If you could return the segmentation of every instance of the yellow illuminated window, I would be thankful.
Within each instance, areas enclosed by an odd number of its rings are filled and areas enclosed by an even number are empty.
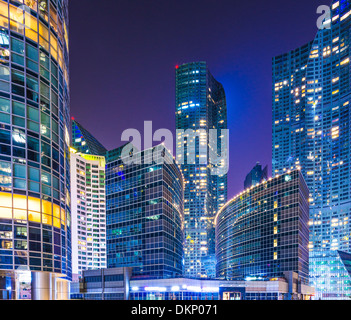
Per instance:
[[[12,219],[12,209],[10,208],[6,208],[0,207],[0,219]]]
[[[63,69],[63,62],[62,58],[63,56],[63,52],[61,48],[59,46],[58,50],[59,48],[58,52],[59,50],[59,63],[62,69]]]
[[[8,18],[1,16],[0,17],[0,26],[7,28],[8,28],[9,23],[8,22]]]
[[[63,225],[66,220],[65,210],[63,209],[61,209],[61,218]]]
[[[50,39],[51,47],[51,53],[55,60],[56,59],[57,61],[57,40],[55,36],[51,33]]]
[[[53,223],[54,227],[59,228],[61,227],[61,224],[59,219],[55,218],[53,218]]]
[[[274,214],[274,220],[275,222],[278,221],[278,215],[276,214]]]
[[[52,206],[51,202],[46,201],[42,201],[42,213],[50,215],[52,215]]]
[[[348,58],[345,59],[339,64],[342,65],[346,64],[350,62],[350,59]]]
[[[274,241],[274,247],[277,247],[278,245],[278,240],[276,238]]]
[[[39,212],[41,211],[40,208],[40,199],[29,197],[28,198],[28,210]]]
[[[37,33],[30,29],[26,27],[26,37],[27,37],[36,42],[38,42],[38,37]]]
[[[24,17],[23,10],[22,10],[19,8],[12,5],[10,5],[10,19],[11,19],[19,23],[24,24]]]
[[[54,204],[53,207],[53,216],[57,218],[60,218],[60,207]]]
[[[52,57],[56,60],[58,60],[57,55],[57,51],[53,49],[52,45],[51,48],[51,53]]]
[[[274,227],[274,234],[277,234],[278,232],[278,227]]]
[[[40,36],[41,36],[47,41],[49,41],[49,33],[48,29],[44,24],[40,22],[39,25],[39,32]]]
[[[69,46],[68,36],[67,27],[65,21],[64,24],[64,31],[65,43],[67,51],[69,51],[69,47],[68,44]]]
[[[14,209],[14,219],[19,220],[27,220],[27,212],[26,210]]]
[[[25,13],[25,23],[26,27],[31,29],[35,31],[36,33],[38,30],[37,21],[38,20],[34,18],[34,17],[27,13]]]
[[[278,208],[278,202],[276,200],[274,203],[274,209]]]
[[[49,42],[45,40],[41,37],[39,37],[39,43],[45,50],[49,51]]]
[[[19,33],[22,34],[24,33],[24,27],[23,22],[24,24],[24,18],[23,11],[18,9],[18,8],[11,5],[10,8],[10,29]]]
[[[2,249],[11,249],[13,248],[13,244],[12,241],[2,240],[1,241],[1,245]]]
[[[13,207],[17,209],[22,209],[26,210],[27,208],[27,198],[26,196],[18,195],[14,195],[13,198]]]
[[[6,2],[2,1],[0,1],[0,13],[5,16],[7,17],[8,15],[8,4]]]
[[[32,222],[42,223],[41,222],[41,213],[32,211],[28,211],[28,220]]]
[[[57,49],[57,39],[53,34],[52,32],[51,34],[50,41],[52,46],[56,51]]]
[[[42,214],[42,222],[43,224],[52,225],[52,217],[48,215],[44,214]]]
[[[277,260],[278,258],[278,256],[277,252],[274,252],[274,260]]]
[[[12,208],[12,195],[7,193],[0,193],[0,204],[3,208],[4,207]]]

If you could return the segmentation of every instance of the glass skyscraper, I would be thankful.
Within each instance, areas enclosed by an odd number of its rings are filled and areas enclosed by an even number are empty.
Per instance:
[[[288,273],[295,272],[302,284],[308,285],[309,261],[308,245],[309,241],[309,206],[308,202],[309,192],[301,172],[296,170],[254,186],[238,195],[226,204],[219,212],[216,217],[216,240],[217,276],[230,280],[269,280],[273,278],[288,277]]]
[[[68,0],[33,0],[31,1],[0,1],[0,274],[1,280],[0,299],[12,299],[22,297],[22,287],[14,287],[25,280],[31,288],[31,299],[60,299],[67,298],[69,289],[66,281],[71,279],[71,229],[70,206],[69,99],[68,38]]]
[[[107,162],[106,173],[107,237],[107,268],[133,267],[133,276],[147,278],[168,278],[181,276],[183,271],[183,228],[184,224],[183,217],[183,179],[180,169],[169,151],[160,145],[160,146],[140,152],[129,153],[131,156],[141,161],[130,162],[130,158],[123,155],[114,160],[115,151],[107,158],[112,160]]]
[[[223,87],[210,73],[206,62],[193,62],[176,67],[176,113],[177,147],[177,160],[181,165],[181,169],[184,176],[184,188],[185,242],[184,254],[185,258],[185,276],[197,278],[204,277],[215,277],[215,240],[213,220],[217,212],[227,201],[227,173],[213,175],[212,169],[216,166],[209,161],[212,155],[220,155],[223,151],[221,141],[223,130],[227,130],[227,110],[225,93]],[[214,138],[210,138],[210,130],[218,130]],[[227,163],[220,163],[224,168]]]
[[[282,174],[290,169],[301,167],[303,173],[310,191],[310,267],[311,285],[317,289],[317,298],[328,299],[343,299],[351,297],[351,277],[344,257],[351,251],[350,244],[351,191],[350,182],[351,155],[350,150],[350,121],[351,117],[350,108],[351,93],[350,84],[350,43],[351,9],[350,1],[332,1],[330,20],[325,20],[314,41],[300,48],[273,59],[273,174]]]

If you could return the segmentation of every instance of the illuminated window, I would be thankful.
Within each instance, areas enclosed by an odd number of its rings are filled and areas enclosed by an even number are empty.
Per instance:
[[[53,226],[57,228],[60,228],[61,226],[60,219],[54,218],[53,219]]]
[[[53,207],[53,216],[59,219],[60,219],[60,207],[54,204]]]
[[[48,215],[44,214],[42,214],[42,222],[43,224],[52,225],[52,217]]]
[[[27,211],[25,210],[15,209],[13,210],[14,215],[14,219],[17,220],[27,220]]]
[[[29,197],[28,200],[28,210],[33,211],[40,212],[40,199]]]
[[[65,214],[65,210],[61,208],[61,219],[63,224],[65,224],[66,218]]]
[[[6,208],[0,207],[0,219],[12,219],[12,209],[10,208]],[[2,206],[2,203],[1,204]]]
[[[0,205],[3,207],[12,208],[12,195],[7,193],[0,193]]]
[[[32,222],[41,223],[41,213],[32,211],[28,211],[28,220]]]
[[[52,204],[50,202],[46,201],[42,201],[42,213],[52,215]]]
[[[14,195],[13,198],[13,207],[17,209],[22,209],[26,210],[27,208],[27,198],[26,196],[18,195]]]

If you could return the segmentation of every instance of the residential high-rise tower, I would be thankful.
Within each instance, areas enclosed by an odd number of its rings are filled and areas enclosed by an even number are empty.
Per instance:
[[[82,272],[86,270],[102,269],[106,267],[106,215],[105,192],[105,157],[78,153],[71,147],[71,183],[72,187],[71,191],[72,205],[71,203],[72,219],[72,271],[74,275],[82,276]]]
[[[300,166],[310,191],[310,245],[310,269],[311,285],[316,288],[317,298],[328,299],[343,299],[351,297],[351,280],[347,257],[351,250],[350,243],[351,192],[350,183],[351,159],[350,147],[351,129],[350,124],[351,116],[350,107],[351,97],[350,58],[351,2],[345,1],[332,1],[330,19],[326,19],[318,32],[314,41],[300,48],[273,59],[273,174],[282,174],[289,170]]]

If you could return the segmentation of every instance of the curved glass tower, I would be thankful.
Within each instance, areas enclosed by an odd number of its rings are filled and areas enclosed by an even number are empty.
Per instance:
[[[35,299],[64,299],[68,297],[68,282],[71,278],[70,184],[69,155],[69,81],[68,58],[68,0],[22,0],[20,1],[0,1],[0,299],[12,299],[24,297]],[[21,285],[25,281],[31,290],[27,292]]]
[[[351,250],[350,243],[351,191],[350,184],[351,158],[350,147],[351,129],[350,124],[351,116],[350,107],[351,97],[350,58],[351,2],[345,0],[332,1],[330,19],[325,20],[314,41],[308,45],[285,55],[274,58],[273,69],[274,78],[273,91],[273,172],[278,175],[301,165],[310,193],[310,267],[311,285],[316,287],[318,299],[343,299],[351,297],[351,279],[348,265],[351,258],[349,254]]]
[[[297,274],[298,281],[304,284],[308,284],[308,263],[309,259],[308,248],[309,229],[308,231],[309,211],[308,199],[309,193],[301,171],[295,170],[251,187],[235,197],[224,206],[218,213],[216,217],[216,238],[217,276],[226,278],[228,280],[268,280],[273,278],[286,277],[293,272]]]

